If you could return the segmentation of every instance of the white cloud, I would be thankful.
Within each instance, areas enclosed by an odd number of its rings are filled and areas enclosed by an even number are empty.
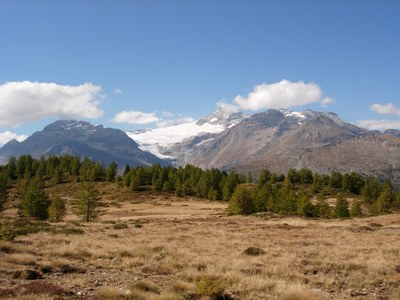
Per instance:
[[[155,115],[155,112],[149,113],[145,113],[143,112],[130,110],[126,112],[126,110],[121,112],[114,116],[113,121],[117,123],[139,124],[141,125],[144,124],[154,123],[160,121],[160,118]]]
[[[269,84],[265,83],[255,86],[253,90],[247,96],[243,97],[239,95],[235,97],[234,102],[239,105],[242,109],[249,110],[255,110],[286,107],[300,106],[314,103],[319,103],[325,106],[334,100],[323,96],[321,88],[316,83],[304,83],[303,81],[295,82],[291,82],[287,80],[281,80],[280,82]]]
[[[183,117],[185,118],[173,119],[169,119],[163,120],[159,122],[156,124],[158,128],[161,128],[171,126],[184,124],[193,122],[195,121],[193,118],[189,117]]]
[[[4,131],[6,132],[0,132],[0,147],[7,143],[8,142],[14,139],[19,140],[17,141],[21,142],[27,138],[29,136],[25,135],[18,135],[9,131]]]
[[[99,118],[103,113],[98,107],[100,102],[96,99],[100,98],[101,87],[88,83],[77,86],[65,86],[52,83],[45,83],[25,81],[21,82],[10,82],[0,85],[0,126],[9,126],[16,127],[22,124],[48,117],[67,118],[83,117],[84,118]]]
[[[400,129],[400,120],[358,120],[357,123],[358,126],[366,128],[372,130],[376,130],[395,129]]]
[[[123,92],[121,89],[117,88],[115,90],[114,88],[114,92],[118,94],[122,94]]]
[[[320,102],[322,107],[327,107],[335,101],[332,98],[326,97],[325,98],[320,101],[322,102]]]
[[[400,108],[397,107],[391,103],[387,103],[389,104],[374,104],[369,108],[373,111],[379,114],[383,114],[396,115],[400,116]]]
[[[239,112],[239,107],[233,104],[226,103],[224,100],[220,100],[222,101],[217,102],[217,108],[225,112],[230,114],[231,113],[235,113]]]

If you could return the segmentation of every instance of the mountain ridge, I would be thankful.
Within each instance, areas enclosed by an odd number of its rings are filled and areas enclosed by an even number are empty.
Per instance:
[[[317,173],[328,173],[338,170],[346,173],[354,171],[366,175],[376,176],[382,179],[390,179],[400,185],[400,138],[383,133],[364,129],[343,121],[334,113],[306,111],[299,113],[282,109],[280,110],[271,110],[255,114],[235,126],[216,135],[214,139],[193,148],[186,154],[187,162],[205,168],[218,168],[256,174],[263,169],[268,169],[280,173],[286,173],[289,168],[308,168]]]
[[[88,157],[102,162],[107,164],[114,161],[121,167],[126,164],[130,164],[134,166],[144,166],[158,163],[165,165],[168,163],[152,154],[139,149],[139,145],[127,136],[126,133],[118,129],[109,128],[105,128],[101,125],[93,125],[87,122],[71,120],[59,120],[45,126],[43,130],[36,132],[22,142],[11,141],[4,145],[0,150],[0,160],[3,164],[12,156],[18,156],[26,154],[30,154],[34,157],[68,154]]]

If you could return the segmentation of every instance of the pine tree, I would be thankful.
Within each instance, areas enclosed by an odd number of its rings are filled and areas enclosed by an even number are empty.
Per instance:
[[[2,211],[4,209],[4,205],[8,198],[8,179],[6,174],[2,173],[1,175],[0,173],[0,211]]]
[[[55,168],[53,172],[53,175],[52,180],[54,184],[59,184],[63,182],[63,172],[59,166],[55,167]]]
[[[183,196],[183,192],[181,180],[178,178],[175,183],[175,194],[177,197],[181,197]]]
[[[225,183],[222,188],[222,197],[224,201],[229,201],[231,197],[231,196],[234,191],[236,187],[239,183],[239,178],[237,174],[232,172],[231,174],[230,172],[226,178],[226,179]]]
[[[51,198],[51,203],[49,209],[49,219],[56,222],[60,222],[66,214],[66,208],[65,201],[58,195],[56,196]]]
[[[341,173],[337,172],[332,172],[329,179],[329,186],[332,188],[342,188],[343,180],[343,175]]]
[[[115,162],[111,162],[107,168],[106,171],[106,180],[110,182],[112,182],[114,179],[117,173],[117,164]]]
[[[48,210],[51,203],[49,199],[48,194],[44,191],[42,182],[36,178],[31,181],[29,188],[24,195],[21,204],[20,211],[23,216],[32,217],[36,218],[40,220],[46,220],[48,217]]]
[[[298,197],[297,204],[296,214],[301,216],[305,216],[306,212],[306,211],[311,203],[310,199],[311,198],[304,194],[300,194]]]
[[[311,170],[309,169],[303,168],[298,171],[298,175],[301,183],[304,184],[309,184],[313,183],[313,174]]]
[[[362,214],[360,201],[356,199],[354,199],[351,206],[350,213],[350,217],[360,217]]]
[[[371,210],[374,215],[377,215],[390,212],[391,204],[393,200],[393,194],[391,188],[386,187],[380,195],[373,205]]]
[[[370,204],[374,203],[376,201],[380,194],[382,189],[380,182],[376,179],[372,177],[368,177],[365,179],[365,183],[361,191],[361,195],[364,201]]]
[[[250,188],[246,187],[242,185],[239,185],[235,190],[229,202],[229,207],[228,209],[230,213],[235,214],[250,214],[256,212],[254,200],[254,196]]]
[[[136,174],[132,176],[131,177],[130,190],[133,191],[139,191],[142,183],[141,182],[141,177],[137,174]]]
[[[318,194],[317,197],[317,202],[316,206],[318,213],[319,217],[324,218],[328,218],[332,217],[333,214],[332,209],[329,205],[324,195],[322,194]]]
[[[100,202],[99,192],[94,186],[93,182],[86,182],[88,181],[82,183],[82,190],[75,204],[75,211],[77,215],[81,216],[84,221],[89,222],[95,219],[99,214],[101,212],[99,208]]]
[[[16,159],[15,157],[11,157],[8,162],[6,166],[6,169],[7,177],[13,180],[17,179],[16,166]]]
[[[271,178],[271,174],[269,170],[262,170],[259,175],[257,181],[257,186],[260,187],[269,182]]]
[[[336,202],[335,211],[336,216],[340,218],[347,218],[350,216],[348,208],[348,202],[344,196],[340,195],[337,198]]]
[[[131,182],[131,178],[135,175],[134,174],[132,170],[129,170],[125,175],[124,173],[123,180],[123,185],[126,187],[130,187]]]
[[[104,170],[103,166],[99,163],[97,163],[99,162],[95,163],[93,167],[91,168],[89,177],[90,179],[90,181],[100,181],[101,179],[104,175]]]

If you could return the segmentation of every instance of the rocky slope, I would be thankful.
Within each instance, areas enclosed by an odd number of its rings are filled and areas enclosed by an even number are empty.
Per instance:
[[[400,138],[377,132],[363,129],[343,121],[335,114],[314,112],[309,110],[299,113],[288,110],[268,110],[268,111],[256,114],[244,120],[239,124],[216,135],[214,139],[190,149],[185,156],[186,162],[205,168],[216,167],[222,169],[234,169],[241,172],[250,172],[257,174],[261,169],[266,168],[279,173],[284,173],[290,168],[307,168],[320,173],[329,173],[335,170],[343,172],[350,172],[354,171],[367,175],[390,179],[400,184]]]

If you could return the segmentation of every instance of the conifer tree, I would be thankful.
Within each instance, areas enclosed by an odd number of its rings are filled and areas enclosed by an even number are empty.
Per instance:
[[[63,172],[59,166],[56,166],[53,172],[52,180],[54,184],[59,184],[63,182]]]
[[[340,218],[347,218],[350,216],[348,208],[348,201],[344,197],[343,195],[339,195],[337,198],[336,202],[335,211],[336,216]]]
[[[4,205],[6,201],[8,198],[8,179],[6,174],[5,173],[1,173],[0,176],[0,210],[1,212],[4,208]]]
[[[49,207],[49,218],[51,221],[60,222],[66,214],[66,208],[65,201],[58,195],[51,198],[51,203]]]
[[[252,193],[251,189],[242,185],[239,185],[235,190],[229,202],[229,207],[228,209],[230,213],[235,214],[250,214],[256,211],[255,206],[253,193]]]
[[[392,187],[386,186],[373,205],[371,211],[374,215],[377,215],[390,212],[391,202],[392,204],[393,198],[393,194],[391,188]]]
[[[89,222],[95,219],[101,212],[99,208],[100,202],[99,191],[97,190],[92,182],[84,181],[86,182],[82,182],[82,190],[75,204],[75,211],[77,215],[81,216],[84,221]]]
[[[257,181],[257,186],[260,187],[269,182],[270,178],[271,178],[271,174],[269,170],[262,170],[259,175]]]
[[[142,184],[141,179],[141,178],[138,174],[134,174],[131,178],[130,186],[129,186],[131,191],[139,191]]]
[[[350,217],[360,217],[362,214],[360,201],[356,199],[354,199],[351,206],[350,213]]]
[[[361,195],[364,201],[370,204],[374,203],[376,201],[380,194],[382,189],[381,186],[380,182],[376,179],[371,177],[367,177],[365,180],[365,183],[361,191]]]
[[[181,180],[178,178],[175,183],[175,195],[179,197],[183,196],[183,192]]]
[[[15,157],[11,157],[8,162],[6,166],[6,169],[7,177],[13,180],[17,179],[16,166],[16,159]]]
[[[316,206],[318,213],[319,217],[324,218],[328,218],[332,216],[332,209],[329,205],[324,195],[322,194],[318,194],[317,197],[317,202]]]
[[[23,216],[32,217],[36,218],[40,220],[46,220],[48,217],[48,210],[51,203],[48,194],[44,191],[43,187],[43,183],[37,177],[31,181],[29,188],[24,195],[21,204],[20,211]]]
[[[117,173],[117,164],[115,162],[111,162],[107,168],[106,171],[106,180],[110,182],[112,182],[114,179]]]

